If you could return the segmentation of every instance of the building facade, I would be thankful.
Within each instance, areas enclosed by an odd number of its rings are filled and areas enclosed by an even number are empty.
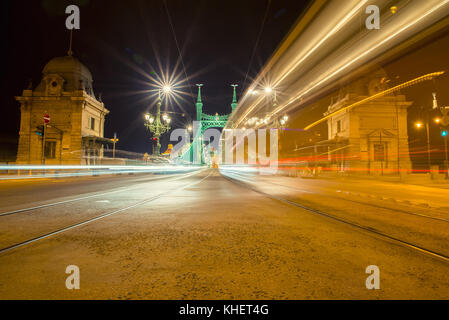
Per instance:
[[[320,143],[328,147],[328,160],[332,162],[333,167],[341,171],[348,171],[375,174],[395,174],[402,172],[408,172],[411,168],[408,140],[407,123],[407,108],[413,104],[407,100],[404,95],[396,94],[385,95],[357,105],[351,108],[346,108],[388,89],[388,78],[382,70],[354,83],[341,91],[338,99],[329,106],[325,116],[335,114],[328,119],[328,140]],[[339,109],[343,111],[338,113]]]
[[[105,117],[109,112],[101,101],[95,97],[92,85],[93,81],[90,71],[77,59],[70,55],[69,56],[53,58],[43,69],[43,76],[38,86],[34,90],[31,84],[16,100],[20,103],[21,118],[17,162],[19,164],[97,164],[103,156],[103,146],[112,142],[104,137],[104,127]],[[44,127],[43,115],[47,113],[50,117],[50,123]]]

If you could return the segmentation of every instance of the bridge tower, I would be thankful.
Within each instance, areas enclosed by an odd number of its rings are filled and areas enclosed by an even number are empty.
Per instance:
[[[203,106],[201,94],[201,86],[202,88],[203,84],[197,84],[198,90],[198,95],[197,99],[196,108],[197,121],[201,121],[202,115],[202,108]]]
[[[236,88],[239,86],[236,84],[234,84],[230,86],[234,87],[233,88],[233,99],[231,105],[232,111],[233,113],[238,104],[237,101]]]
[[[203,84],[197,84],[198,89],[198,93],[196,105],[196,121],[198,122],[194,128],[194,133],[193,141],[188,149],[181,156],[181,158],[187,161],[192,161],[196,163],[204,164],[205,162],[204,155],[205,151],[204,147],[203,134],[208,128],[225,128],[231,113],[224,115],[214,114],[216,115],[210,115],[203,113],[203,105],[201,91]],[[231,105],[232,113],[238,105],[236,89],[238,85],[233,83],[233,97]]]

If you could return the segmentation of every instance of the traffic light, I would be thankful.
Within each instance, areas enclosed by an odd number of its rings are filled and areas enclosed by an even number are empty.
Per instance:
[[[44,133],[44,126],[39,126],[37,127],[36,128],[36,129],[35,133],[40,136],[42,137]]]
[[[441,131],[441,136],[443,137],[447,137],[449,133],[448,134],[448,130],[445,129]]]

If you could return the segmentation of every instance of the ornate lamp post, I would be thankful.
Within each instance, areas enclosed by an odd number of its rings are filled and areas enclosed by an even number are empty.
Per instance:
[[[162,102],[161,95],[161,90],[159,90],[159,94],[157,103],[157,107],[156,116],[154,117],[150,114],[145,114],[145,125],[152,134],[153,132],[153,138],[156,142],[156,148],[153,147],[153,155],[159,156],[161,155],[160,148],[161,150],[160,137],[161,135],[167,132],[171,129],[170,124],[171,120],[167,114],[163,114],[161,119],[161,106]],[[167,86],[163,88],[165,93],[169,93],[171,90],[171,88]]]

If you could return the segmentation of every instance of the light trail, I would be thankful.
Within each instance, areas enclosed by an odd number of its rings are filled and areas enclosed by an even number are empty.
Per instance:
[[[274,85],[275,86],[279,85],[284,79],[288,76],[302,63],[325,43],[331,37],[340,31],[346,23],[348,23],[358,12],[358,11],[369,1],[366,0],[362,1],[356,6],[342,19],[340,21],[336,26],[332,28],[332,30],[328,33],[311,49],[301,58],[291,66],[286,67],[287,71],[278,79]]]
[[[281,45],[285,52],[282,56],[276,56],[277,62],[269,61],[260,74],[272,73],[271,78],[278,78],[270,84],[282,95],[289,97],[287,101],[281,102],[277,108],[269,112],[268,117],[274,118],[306,103],[301,101],[304,97],[311,98],[318,93],[331,87],[337,80],[349,75],[360,67],[379,57],[400,45],[404,41],[425,30],[438,21],[448,16],[449,12],[449,0],[430,0],[421,2],[417,1],[404,3],[399,12],[395,16],[381,17],[381,21],[385,21],[380,30],[365,31],[360,37],[360,32],[355,33],[353,19],[361,10],[366,3],[359,1],[355,4],[351,3],[352,7],[343,7],[343,13],[336,12],[336,2],[328,2],[324,9],[320,10],[305,29],[291,43],[287,49]],[[234,124],[234,128],[238,128],[252,114],[256,115],[263,107],[263,97],[251,102],[249,93],[243,99],[236,113],[231,119]],[[335,23],[326,34],[322,34],[320,30],[326,30],[325,23]],[[386,2],[378,1],[378,5],[383,8],[381,4],[386,7]],[[343,16],[342,20],[336,21],[332,18]],[[295,50],[302,53],[293,56]],[[311,47],[304,53],[300,50]],[[329,9],[335,9],[330,16]],[[253,128],[262,127],[262,123]]]
[[[285,68],[286,70],[280,78],[274,83],[273,87],[276,87],[302,63],[309,57],[319,48],[332,36],[338,32],[349,20],[353,18],[355,14],[359,11],[361,7],[367,3],[367,0],[363,0],[357,5],[337,23],[337,25],[333,27],[331,31],[324,36],[319,42],[302,57],[300,57],[298,61],[294,62],[293,65],[290,65]],[[250,114],[263,98],[259,98],[256,103],[249,107],[248,110],[242,117],[245,118]]]
[[[325,82],[331,79],[341,72],[357,62],[363,58],[399,35],[408,29],[412,26],[418,23],[432,13],[438,10],[443,6],[449,3],[449,0],[445,0],[439,5],[434,7],[419,18],[415,19],[410,23],[400,29],[367,50],[360,54],[355,58],[351,60],[323,79],[310,88],[301,93],[284,105],[279,107],[273,111],[270,115],[271,117],[280,112],[294,102],[306,95],[311,91],[319,86]]]
[[[0,171],[16,171],[15,175],[8,174],[1,176],[0,174],[0,181],[7,180],[37,179],[42,178],[80,177],[81,176],[123,174],[146,173],[167,174],[180,173],[200,170],[200,167],[192,166],[175,165],[157,166],[112,166],[100,165],[96,166],[92,165],[74,165],[70,166],[58,165],[8,165],[4,166],[0,166]],[[31,174],[19,174],[20,171],[28,172]]]
[[[376,94],[345,107],[322,118],[305,127],[304,129],[307,130],[319,124],[336,115],[346,111],[352,108],[384,96],[402,89],[416,84],[425,81],[432,80],[439,76],[443,75],[445,72],[443,71],[427,74],[406,82],[394,87]]]

